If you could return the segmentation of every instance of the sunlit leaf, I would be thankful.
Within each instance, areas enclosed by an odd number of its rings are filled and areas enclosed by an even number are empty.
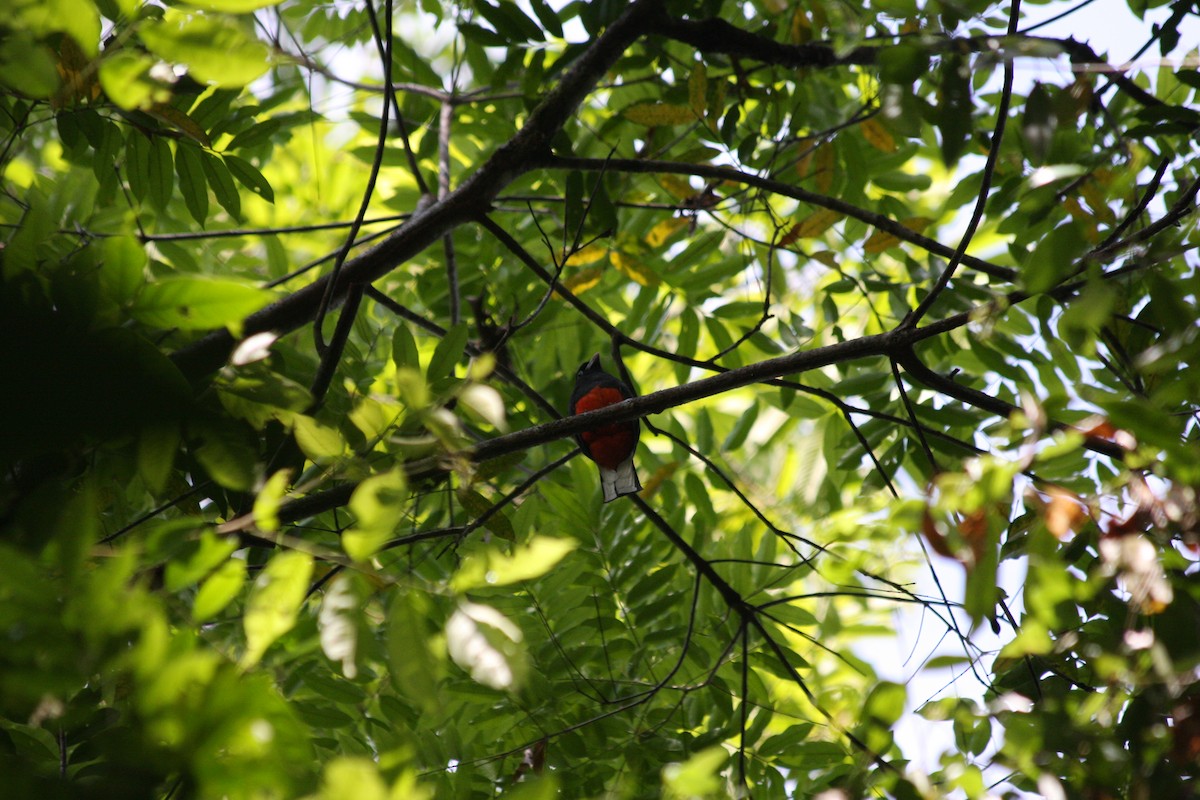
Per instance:
[[[357,658],[359,645],[360,601],[356,588],[355,578],[352,574],[344,572],[334,578],[325,589],[318,614],[319,641],[323,652],[327,658],[340,664],[342,674],[352,681],[358,674]]]
[[[826,231],[843,217],[840,213],[827,209],[819,209],[797,223],[795,227],[789,232],[788,236],[792,237],[792,242],[805,238],[813,238],[820,235]]]
[[[279,470],[270,476],[256,495],[253,508],[255,523],[260,529],[272,533],[278,531],[280,524],[278,516],[279,509],[291,483],[291,475],[290,470]]]
[[[258,662],[271,645],[294,627],[299,610],[304,601],[313,567],[312,557],[302,552],[289,551],[278,553],[272,557],[255,581],[246,605],[243,623],[246,639],[246,648],[240,661],[243,669],[251,667]]]
[[[232,558],[224,563],[200,585],[192,604],[192,618],[197,622],[204,622],[214,618],[230,604],[240,593],[246,581],[246,564],[242,559]]]
[[[515,547],[510,555],[491,549],[468,556],[452,580],[453,587],[461,592],[484,586],[499,586],[532,579],[544,574],[579,545],[576,541],[535,535],[524,543]]]
[[[274,298],[272,293],[238,281],[199,277],[173,277],[147,284],[137,296],[130,311],[140,322],[162,328],[209,329],[225,326],[237,327],[245,317],[266,305]]]
[[[223,87],[244,86],[263,74],[269,66],[269,52],[266,46],[227,19],[217,15],[189,14],[170,8],[161,20],[149,22],[138,30],[139,37],[154,54],[172,63],[185,64],[196,78]],[[237,3],[241,0],[213,0],[219,2]]]
[[[875,116],[861,122],[860,129],[865,139],[875,148],[886,153],[894,152],[897,146],[893,136],[884,125]]]
[[[462,602],[447,623],[445,633],[450,658],[477,682],[492,689],[515,691],[520,689],[525,680],[528,669],[521,630],[493,607],[474,603]]]
[[[402,517],[404,502],[407,498],[407,486],[404,474],[401,470],[392,470],[363,480],[351,496],[349,509],[356,519],[355,524],[342,534],[342,546],[350,557],[360,561],[370,558],[388,541]]]

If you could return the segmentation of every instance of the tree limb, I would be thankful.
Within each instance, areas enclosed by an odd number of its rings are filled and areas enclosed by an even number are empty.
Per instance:
[[[538,158],[549,151],[550,141],[630,44],[642,35],[652,14],[658,10],[663,0],[635,0],[567,69],[560,80],[529,115],[525,125],[480,168],[443,199],[418,209],[411,218],[386,240],[344,264],[342,275],[330,296],[330,308],[342,304],[349,284],[373,282],[443,237],[454,228],[485,213],[496,196],[515,178],[535,165]],[[329,277],[324,277],[244,319],[243,336],[266,331],[288,333],[312,321],[320,304]],[[176,351],[170,356],[186,377],[194,380],[221,368],[236,342],[228,330],[215,331]]]

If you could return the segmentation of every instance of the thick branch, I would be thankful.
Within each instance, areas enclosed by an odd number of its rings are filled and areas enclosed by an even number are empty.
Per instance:
[[[1006,418],[1020,409],[1007,402],[970,387],[958,383],[929,369],[913,352],[908,351],[895,359],[905,371],[922,384],[931,389],[967,404]],[[1087,436],[1084,441],[1084,448],[1120,461],[1125,457],[1125,450],[1115,443],[1093,436]],[[1070,426],[1055,422],[1050,427],[1055,430],[1069,430]]]
[[[833,46],[825,43],[787,44],[741,29],[719,18],[688,20],[671,18],[665,12],[655,17],[653,32],[663,36],[692,46],[702,52],[723,54],[792,68],[874,64],[877,48],[861,45],[839,56]]]
[[[661,0],[637,0],[570,65],[559,82],[529,115],[526,124],[451,194],[419,210],[389,238],[346,263],[330,299],[330,307],[341,304],[351,283],[371,283],[434,243],[457,226],[483,214],[499,192],[549,150],[549,142],[629,45],[643,33],[651,15],[660,8]],[[288,333],[314,320],[329,277],[323,278],[247,317],[243,324],[244,336],[265,331]],[[196,378],[212,372],[224,364],[236,341],[224,329],[208,335],[176,351],[171,357],[187,377]]]
[[[746,172],[730,167],[694,163],[632,159],[593,159],[574,157],[561,157],[546,155],[538,166],[549,168],[587,170],[607,170],[619,172],[661,174],[681,174],[745,184],[819,207],[829,209],[866,223],[937,255],[950,259],[956,254],[953,248],[917,233],[885,215],[863,209],[838,198],[820,194],[780,181]],[[1017,271],[971,256],[965,256],[960,260],[963,264],[995,278],[1009,282],[1016,281]]]

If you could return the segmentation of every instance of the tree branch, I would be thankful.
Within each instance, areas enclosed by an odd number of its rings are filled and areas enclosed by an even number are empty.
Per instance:
[[[567,69],[560,80],[529,115],[526,124],[481,167],[445,198],[421,208],[388,239],[344,264],[341,278],[331,293],[330,308],[344,301],[348,284],[373,282],[443,237],[455,227],[486,212],[492,200],[516,177],[534,167],[538,158],[548,152],[552,138],[631,43],[642,35],[652,14],[660,8],[662,0],[635,0]],[[267,330],[285,334],[313,321],[325,291],[327,276],[245,318],[242,328],[244,337]],[[209,334],[173,353],[171,357],[186,377],[197,379],[217,369],[225,362],[236,341],[226,329]]]
[[[829,209],[871,225],[904,241],[948,259],[954,257],[955,249],[915,232],[885,215],[863,209],[839,199],[817,193],[770,178],[764,177],[729,167],[681,162],[628,159],[595,159],[546,155],[536,165],[545,168],[588,170],[607,169],[620,172],[681,174],[746,184],[819,207]],[[963,256],[962,263],[992,277],[1009,282],[1016,281],[1016,270],[996,265],[975,257]]]

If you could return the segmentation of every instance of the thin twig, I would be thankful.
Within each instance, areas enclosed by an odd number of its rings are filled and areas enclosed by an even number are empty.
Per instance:
[[[974,210],[958,246],[933,287],[912,312],[901,322],[901,326],[916,326],[927,313],[947,286],[964,257],[984,214],[987,200],[998,159],[1006,126],[1012,94],[1015,70],[1012,59],[1004,59],[1002,93],[997,109],[997,117],[986,161],[982,173],[982,179]],[[1011,0],[1008,27],[1008,35],[1016,35],[1020,12],[1020,0]]]

